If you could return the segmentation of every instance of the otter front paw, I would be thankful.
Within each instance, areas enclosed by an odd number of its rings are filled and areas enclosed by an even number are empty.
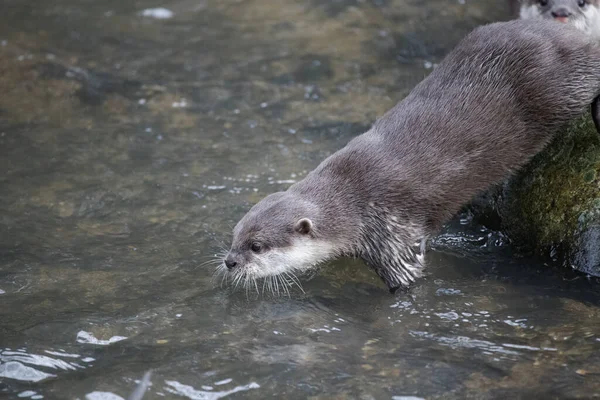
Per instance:
[[[367,263],[377,274],[387,286],[391,294],[395,294],[399,289],[405,292],[409,290],[412,283],[416,281],[416,279],[422,276],[422,272],[421,271],[423,267],[420,263],[416,264],[408,265],[406,263],[402,263],[397,267],[393,267],[383,266],[371,263]]]

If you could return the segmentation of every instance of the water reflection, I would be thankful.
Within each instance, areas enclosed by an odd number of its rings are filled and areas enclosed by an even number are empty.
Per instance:
[[[493,1],[467,2],[386,0],[382,1],[230,1],[218,0],[149,2],[57,0],[48,2],[6,0],[0,18],[0,247],[0,394],[12,398],[126,399],[149,368],[154,373],[144,398],[337,398],[384,399],[587,397],[599,392],[600,354],[600,292],[596,283],[529,260],[514,259],[503,237],[473,221],[468,212],[460,216],[431,244],[428,275],[406,293],[390,296],[374,273],[355,260],[338,260],[302,279],[303,291],[294,288],[288,297],[259,296],[214,285],[212,265],[202,263],[228,245],[231,228],[254,202],[301,179],[324,158],[363,131],[426,75],[452,46],[474,26],[505,17],[504,3]]]
[[[215,400],[220,399],[234,393],[261,388],[258,384],[253,382],[247,385],[239,386],[233,388],[229,390],[220,391],[214,390],[214,388],[210,386],[202,386],[202,390],[197,390],[190,386],[182,384],[176,381],[165,381],[166,385],[165,389],[167,392],[183,396],[193,400]],[[225,385],[231,382],[231,379],[214,383],[215,386]]]

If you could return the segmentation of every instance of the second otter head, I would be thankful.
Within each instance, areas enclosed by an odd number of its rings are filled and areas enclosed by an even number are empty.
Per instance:
[[[246,281],[283,274],[293,274],[304,271],[317,264],[328,259],[335,254],[334,247],[319,235],[321,221],[320,211],[316,205],[290,192],[280,192],[269,195],[252,207],[234,228],[232,245],[223,262],[229,274],[242,278]]]
[[[581,30],[586,31],[592,30],[592,25],[597,24],[600,19],[600,0],[521,0],[520,13],[520,18],[525,19],[538,18],[553,19],[560,22],[571,23]]]

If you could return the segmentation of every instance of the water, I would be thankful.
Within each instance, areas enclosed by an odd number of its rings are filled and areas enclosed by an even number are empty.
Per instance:
[[[494,0],[476,2],[376,0],[287,0],[75,1],[3,0],[0,18],[0,299],[0,397],[11,399],[126,399],[149,369],[153,371],[144,399],[295,398],[421,399],[589,398],[600,393],[600,284],[529,260],[514,258],[499,236],[465,219],[451,223],[429,254],[429,275],[404,294],[390,295],[377,277],[360,263],[341,260],[324,266],[287,297],[227,291],[211,281],[212,267],[201,265],[229,241],[231,228],[253,202],[296,181],[408,93],[467,31],[480,24],[506,18],[506,6]]]

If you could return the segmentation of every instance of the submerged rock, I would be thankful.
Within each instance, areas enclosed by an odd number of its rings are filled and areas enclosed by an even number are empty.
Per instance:
[[[590,117],[586,116],[568,126],[543,152],[534,157],[531,162],[503,185],[474,202],[472,206],[478,216],[488,218],[496,213],[500,218],[500,228],[510,239],[515,247],[521,252],[528,252],[562,261],[565,265],[594,276],[600,276],[600,138]]]

